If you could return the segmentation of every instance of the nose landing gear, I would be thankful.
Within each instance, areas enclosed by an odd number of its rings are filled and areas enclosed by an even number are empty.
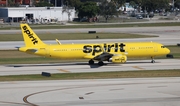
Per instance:
[[[155,61],[153,57],[151,57],[152,61],[151,59],[151,63],[155,63]]]

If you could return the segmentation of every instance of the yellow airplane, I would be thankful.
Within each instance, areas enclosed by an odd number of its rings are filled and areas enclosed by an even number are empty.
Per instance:
[[[170,50],[162,45],[163,44],[152,42],[137,42],[121,43],[123,42],[117,43],[112,43],[92,44],[61,44],[56,38],[56,40],[58,44],[53,45],[49,45],[42,42],[40,39],[28,25],[29,24],[21,24],[20,26],[21,28],[24,40],[25,46],[19,48],[19,51],[25,52],[31,54],[48,57],[63,59],[78,59],[82,58],[89,59],[89,65],[94,64],[94,60],[98,61],[98,65],[102,66],[105,63],[102,61],[107,61],[115,63],[124,63],[127,61],[127,57],[151,57],[152,60],[151,63],[155,63],[154,57],[156,56],[165,55],[170,53]]]

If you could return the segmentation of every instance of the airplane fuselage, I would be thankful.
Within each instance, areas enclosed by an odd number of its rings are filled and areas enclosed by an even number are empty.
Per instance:
[[[165,47],[161,44],[152,42],[136,42],[132,43],[112,43],[94,44],[72,44],[54,45],[46,45],[38,47],[32,47],[32,49],[37,49],[37,52],[29,52],[30,54],[34,54],[43,56],[56,58],[65,59],[71,59],[76,58],[76,59],[80,58],[84,58],[87,56],[91,57],[92,56],[96,56],[100,54],[104,51],[109,53],[119,55],[117,54],[125,55],[128,57],[152,57],[162,55],[167,53],[170,51],[166,49],[168,48],[162,48]],[[25,51],[25,47],[24,50],[22,51]],[[124,46],[119,46],[122,45]],[[103,49],[105,50],[102,50]]]

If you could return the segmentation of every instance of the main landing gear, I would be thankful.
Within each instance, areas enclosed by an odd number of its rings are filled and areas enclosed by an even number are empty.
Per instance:
[[[104,65],[103,61],[99,61],[98,64],[99,66],[103,66]]]
[[[90,59],[92,60],[89,60],[89,65],[93,65],[94,64],[94,60]],[[103,61],[99,61],[98,64],[99,66],[103,66],[104,65]]]
[[[151,57],[152,61],[151,59],[151,63],[155,63],[155,61],[153,57]]]
[[[90,61],[89,59],[89,65],[93,65],[94,63],[95,62],[91,59]]]

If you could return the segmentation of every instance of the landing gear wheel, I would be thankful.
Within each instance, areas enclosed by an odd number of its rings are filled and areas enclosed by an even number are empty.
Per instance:
[[[103,66],[104,65],[103,61],[99,61],[98,64],[99,66]]]
[[[155,60],[152,60],[151,63],[155,63]]]
[[[91,59],[90,61],[89,59],[89,65],[93,65],[94,63],[95,62]]]
[[[155,63],[155,61],[153,57],[150,58],[152,59],[151,63]]]

